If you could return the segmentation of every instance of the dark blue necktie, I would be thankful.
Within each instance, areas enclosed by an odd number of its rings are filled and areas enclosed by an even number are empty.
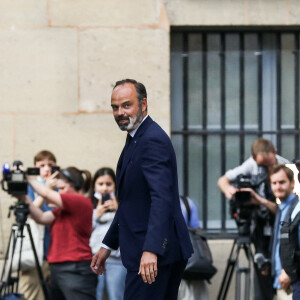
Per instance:
[[[124,156],[122,157],[125,157],[130,145],[132,138],[130,134],[128,132],[127,136],[126,141],[124,148]]]
[[[123,149],[123,154],[122,152],[121,158],[118,164],[118,169],[121,170],[122,168],[123,162],[126,155],[126,151],[127,152],[130,145],[130,143],[132,139],[132,138],[128,132],[126,139],[125,145]]]

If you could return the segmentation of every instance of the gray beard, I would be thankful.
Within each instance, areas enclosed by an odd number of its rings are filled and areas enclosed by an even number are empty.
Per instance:
[[[142,121],[143,119],[142,109],[140,105],[139,108],[136,118],[129,117],[129,124],[120,124],[118,123],[119,128],[123,131],[132,131],[137,128]]]

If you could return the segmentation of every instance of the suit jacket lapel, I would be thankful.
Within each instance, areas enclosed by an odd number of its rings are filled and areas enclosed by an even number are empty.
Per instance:
[[[141,124],[133,138],[125,155],[124,154],[124,148],[123,150],[120,157],[117,168],[117,183],[118,189],[120,184],[120,183],[128,164],[135,151],[139,138],[145,131],[153,121],[150,117],[151,116],[148,116],[145,121]]]

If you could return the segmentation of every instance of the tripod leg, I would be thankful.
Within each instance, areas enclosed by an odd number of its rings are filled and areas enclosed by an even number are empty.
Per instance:
[[[30,226],[27,222],[25,225],[27,229],[29,235],[30,241],[34,256],[36,265],[36,267],[39,277],[40,283],[42,287],[44,294],[45,300],[49,300],[50,299],[48,293],[47,288],[45,282],[43,278],[43,276],[36,251],[34,244],[34,243]]]
[[[249,266],[249,261],[248,263],[248,267],[240,267],[239,260],[239,255],[237,259],[236,276],[235,296],[235,300],[240,300],[242,296],[242,288],[244,288],[244,297],[243,300],[247,300],[248,299],[245,295],[246,295],[246,290],[250,284],[251,283],[247,281],[249,273],[250,273]],[[242,247],[245,249],[243,243],[239,243],[238,246],[238,248],[239,252]],[[244,286],[242,286],[242,279],[244,279]]]
[[[235,300],[240,300],[241,287],[241,283],[242,271],[239,267],[237,262],[236,274],[236,278],[235,293]]]
[[[250,250],[251,244],[247,245],[247,249],[248,255],[247,254],[248,260],[248,269],[245,274],[245,288],[244,295],[245,295],[244,299],[246,300],[250,300],[251,280],[250,275],[251,277],[251,264],[250,260],[251,258],[250,252],[251,254],[251,248]]]
[[[14,232],[13,227],[10,233],[9,243],[8,244],[5,256],[4,261],[3,267],[1,275],[1,282],[3,282],[4,277],[6,269],[6,265],[8,260],[10,249],[11,242],[14,237]]]
[[[4,277],[6,273],[6,268],[8,261],[9,254],[11,249],[11,242],[13,246],[14,249],[15,242],[15,231],[12,227],[8,244],[4,260],[1,276],[1,280],[0,293],[2,296],[2,292],[8,292],[9,286],[8,282],[10,282],[11,274],[11,268],[10,266],[9,271],[6,277],[6,282],[4,282]],[[13,252],[15,250],[13,249],[12,249]]]
[[[227,263],[226,269],[223,277],[218,295],[217,300],[225,300],[229,289],[232,277],[237,260],[237,259],[239,252],[239,248],[237,248],[237,245],[236,240],[235,240],[232,247]],[[235,254],[235,258],[234,256]]]
[[[15,291],[17,292],[18,284],[18,276],[16,277],[11,277],[12,271],[13,260],[14,256],[17,242],[18,234],[18,230],[16,230],[15,225],[13,223],[10,235],[9,242],[7,248],[3,266],[1,278],[1,280],[2,284],[4,279],[5,273],[6,275],[6,282],[1,286],[0,291],[1,293],[3,288],[5,293],[6,292],[13,292],[14,290],[14,286],[16,283],[16,287]],[[6,274],[6,268],[9,256],[11,257],[9,267],[7,274]]]
[[[246,300],[250,300],[251,282],[251,260],[252,256],[251,247],[251,243],[246,243],[242,245],[248,262],[248,267],[244,269],[245,278],[244,279],[244,299]]]

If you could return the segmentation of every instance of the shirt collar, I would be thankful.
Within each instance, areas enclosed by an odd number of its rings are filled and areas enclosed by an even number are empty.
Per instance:
[[[143,119],[140,124],[139,124],[137,128],[136,128],[132,131],[128,134],[133,138],[137,131],[140,126],[148,116],[148,113]]]
[[[284,210],[289,204],[290,206],[290,204],[292,200],[292,199],[297,195],[293,193],[291,194],[287,197],[285,201],[280,204],[279,207],[280,210]]]
[[[39,176],[37,177],[37,181],[38,181],[44,184],[46,183],[46,179],[45,181],[41,176]]]

